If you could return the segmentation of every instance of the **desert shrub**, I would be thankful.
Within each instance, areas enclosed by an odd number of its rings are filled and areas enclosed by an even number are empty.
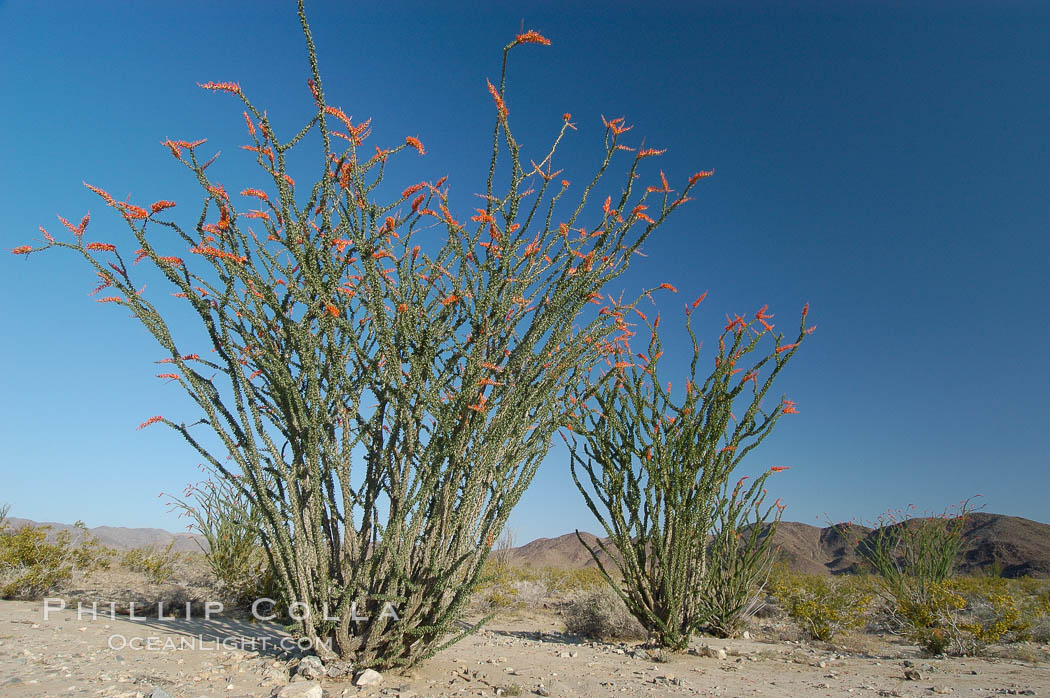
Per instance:
[[[1030,578],[1023,578],[1018,582],[1025,599],[1023,614],[1030,624],[1029,639],[1042,644],[1050,644],[1050,581]]]
[[[74,573],[87,573],[109,567],[112,551],[100,545],[97,538],[88,534],[83,522],[75,522],[74,531],[62,530],[52,535],[50,526],[24,526],[11,531],[6,522],[7,507],[0,509],[0,598],[36,599],[53,591],[73,578]]]
[[[861,580],[851,576],[830,577],[797,574],[781,571],[774,577],[773,592],[785,612],[813,639],[831,641],[840,632],[861,627],[865,624],[867,610],[872,600],[871,589]]]
[[[540,580],[545,586],[548,594],[562,594],[593,590],[604,585],[605,581],[600,571],[596,567],[573,568],[567,569],[550,567],[540,568]]]
[[[781,415],[795,413],[794,403],[784,398],[771,408],[763,407],[763,398],[812,328],[806,329],[808,304],[803,310],[797,336],[790,343],[768,323],[767,307],[759,310],[751,321],[739,316],[729,322],[719,340],[713,370],[705,380],[698,377],[700,346],[692,329],[691,312],[702,299],[686,307],[686,327],[693,344],[693,357],[682,400],[672,397],[669,381],[666,390],[658,368],[663,351],[655,323],[641,315],[650,332],[648,352],[634,356],[628,349],[611,368],[614,380],[602,382],[591,403],[580,401],[571,425],[571,474],[587,504],[607,532],[611,546],[599,540],[594,547],[579,537],[609,582],[633,614],[664,648],[685,649],[692,633],[706,627],[720,634],[734,634],[755,609],[773,557],[771,542],[783,506],[765,504],[767,477],[784,467],[772,467],[746,486],[744,477],[731,489],[727,484],[735,467],[768,436]],[[600,553],[610,556],[623,582],[615,582]]]
[[[492,548],[490,555],[483,565],[483,573],[478,588],[482,592],[484,603],[491,609],[506,609],[518,605],[521,588],[519,586],[520,576],[510,564],[510,551],[514,546],[514,532],[506,528]]]
[[[170,580],[176,570],[180,557],[179,553],[173,551],[175,541],[173,539],[164,550],[160,550],[154,546],[134,548],[124,551],[120,558],[120,565],[128,570],[144,574],[149,583],[156,584],[162,584]]]
[[[485,563],[483,575],[478,586],[478,591],[481,595],[483,603],[491,610],[500,610],[507,609],[517,604],[519,591],[515,586],[515,579],[512,569],[493,560],[489,560]]]
[[[200,545],[213,577],[222,591],[236,602],[248,604],[259,598],[268,598],[277,602],[275,610],[279,615],[287,608],[260,532],[262,525],[262,514],[247,495],[219,475],[186,488],[185,499],[169,495],[169,499],[181,515],[191,518],[190,527],[204,538],[205,543]]]
[[[65,543],[69,552],[71,564],[74,572],[90,573],[99,570],[109,569],[116,553],[113,549],[103,546],[97,537],[90,534],[82,521],[78,520],[74,524],[74,535],[66,531],[61,531],[56,538],[56,542]],[[76,541],[72,540],[75,535]]]
[[[546,602],[574,595],[578,592],[593,590],[607,584],[598,569],[592,567],[578,568],[540,567],[505,565],[491,559],[486,564],[483,580],[478,589],[482,603],[492,610],[501,610],[525,607],[535,607]]]
[[[772,545],[773,535],[780,517],[780,507],[771,523],[767,522],[768,512],[764,515],[762,505],[765,499],[764,491],[745,497],[740,496],[741,482],[730,492],[723,492],[718,501],[718,524],[706,551],[707,574],[698,610],[706,631],[718,637],[734,637],[744,630],[749,619],[755,615],[764,603],[765,590],[776,552]]]
[[[33,527],[25,526],[13,531],[5,530],[0,531],[0,597],[11,599],[36,599],[50,592],[72,578],[73,570],[67,541],[47,542],[49,526]]]
[[[559,145],[576,127],[568,113],[559,120],[553,145],[529,160],[512,133],[506,77],[507,56],[518,46],[551,43],[533,30],[519,35],[504,48],[499,79],[489,89],[494,103],[491,157],[478,174],[486,183],[470,220],[457,220],[445,179],[386,182],[387,163],[426,152],[414,135],[388,148],[361,148],[371,129],[328,102],[302,0],[297,13],[306,41],[312,116],[301,129],[285,132],[233,81],[201,85],[239,100],[260,179],[231,189],[217,180],[213,160],[200,156],[202,143],[170,140],[163,144],[202,186],[203,210],[180,226],[167,199],[142,207],[90,186],[126,223],[123,241],[84,240],[90,217],[69,224],[70,242],[45,233],[42,243],[13,248],[20,256],[57,248],[83,261],[97,276],[99,300],[135,317],[163,350],[161,379],[180,385],[195,404],[192,422],[157,415],[142,422],[169,426],[261,511],[263,540],[285,597],[306,607],[298,631],[324,659],[343,658],[362,668],[413,665],[460,637],[457,623],[479,582],[490,547],[547,453],[551,439],[599,366],[620,346],[624,316],[637,300],[617,301],[595,310],[603,288],[624,271],[638,249],[711,172],[699,172],[677,187],[648,163],[663,150],[630,147],[624,119],[606,120],[597,172],[560,176],[554,167]],[[290,151],[305,144],[317,148],[315,180],[297,184],[287,164],[303,161]],[[398,617],[378,612],[356,621],[350,606],[360,601],[391,603]],[[619,168],[623,184],[611,187],[602,178]],[[186,332],[186,312],[197,326]],[[141,275],[153,274],[144,293]]]
[[[978,654],[990,644],[1024,636],[1030,624],[1007,581],[992,573],[968,577],[952,577],[963,542],[963,528],[971,508],[968,500],[936,516],[920,517],[900,511],[883,517],[874,531],[857,548],[874,570],[879,592],[886,602],[893,630],[924,648],[929,654]]]
[[[893,598],[921,602],[932,584],[943,582],[954,574],[955,564],[963,543],[963,530],[967,514],[971,511],[968,501],[937,516],[917,517],[911,512],[899,511],[885,515],[878,521],[874,531],[858,546],[858,551],[876,573],[885,592]]]
[[[609,587],[604,585],[587,591],[576,592],[562,610],[562,617],[569,633],[601,640],[618,639],[645,639],[649,636],[646,630],[629,610],[620,597]]]
[[[918,644],[930,654],[956,654],[971,655],[983,653],[989,645],[1016,642],[1031,638],[1033,627],[1038,627],[1044,615],[1036,597],[1026,594],[1021,586],[1010,580],[981,576],[977,577],[958,577],[930,583],[921,599],[906,598],[896,601],[892,611],[900,634]]]

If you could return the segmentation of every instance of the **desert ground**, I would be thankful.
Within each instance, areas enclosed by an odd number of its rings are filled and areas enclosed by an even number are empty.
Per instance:
[[[933,657],[874,623],[838,634],[831,643],[812,640],[770,594],[740,640],[696,636],[685,653],[660,652],[647,644],[639,626],[633,640],[587,637],[579,627],[580,598],[595,598],[595,573],[574,535],[539,540],[505,551],[510,570],[502,579],[478,590],[462,627],[490,618],[480,629],[411,670],[383,672],[362,686],[358,669],[338,678],[333,667],[315,667],[281,626],[257,621],[235,603],[207,618],[203,603],[223,598],[203,554],[190,537],[175,539],[163,531],[159,543],[181,546],[185,552],[167,553],[172,565],[161,581],[129,566],[122,554],[146,542],[155,554],[158,532],[152,529],[92,529],[112,554],[112,565],[78,572],[47,595],[54,600],[0,600],[0,696],[81,696],[179,698],[390,696],[809,696],[1050,695],[1050,637],[1046,621],[1026,640],[991,646],[979,657]],[[1050,566],[1048,525],[1010,517],[983,515],[975,518],[960,571],[987,575],[990,568],[1042,575]],[[833,530],[790,524],[783,527],[780,551],[792,568],[809,573],[848,571],[857,561]],[[601,601],[601,613],[615,619],[604,627],[624,628],[625,608],[619,616]]]
[[[117,617],[78,615],[75,606],[44,615],[44,602],[0,601],[0,696],[212,697],[251,696],[484,696],[507,695],[595,696],[807,696],[1050,695],[1050,646],[1032,646],[1011,656],[972,658],[927,658],[918,649],[872,635],[848,637],[836,646],[786,639],[779,621],[757,619],[750,639],[698,638],[688,652],[674,655],[647,650],[640,643],[598,642],[568,634],[554,609],[523,609],[499,615],[481,630],[406,673],[385,672],[377,686],[355,686],[352,682],[327,679],[317,682],[295,675],[299,659],[292,643],[279,627],[222,616],[170,619]]]

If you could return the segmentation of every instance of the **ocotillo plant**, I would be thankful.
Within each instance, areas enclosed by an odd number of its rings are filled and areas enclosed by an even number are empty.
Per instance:
[[[571,470],[574,481],[610,539],[588,547],[604,575],[630,609],[663,647],[684,649],[692,632],[706,626],[722,634],[734,632],[751,606],[756,584],[762,583],[768,570],[771,534],[783,505],[765,505],[765,480],[782,467],[772,467],[746,487],[746,477],[729,490],[726,483],[741,460],[765,438],[782,415],[796,412],[794,403],[786,399],[764,409],[762,400],[812,328],[805,328],[807,308],[803,310],[798,336],[790,345],[774,330],[765,307],[750,320],[740,316],[730,319],[721,336],[712,372],[701,385],[697,380],[701,349],[691,325],[691,313],[704,297],[686,308],[686,326],[693,345],[693,356],[683,395],[677,402],[657,372],[663,349],[658,333],[659,317],[653,322],[641,316],[652,332],[647,354],[620,355],[612,367],[615,378],[600,385],[591,402],[583,400],[570,429],[583,437],[571,436]],[[771,351],[747,367],[744,362],[768,343]],[[616,580],[600,552],[614,561],[622,581]]]
[[[534,162],[523,158],[510,126],[506,79],[507,55],[519,45],[551,43],[536,31],[523,32],[505,47],[499,81],[487,86],[496,107],[492,151],[481,208],[465,223],[455,219],[444,179],[414,182],[392,196],[383,176],[388,159],[425,152],[415,135],[393,148],[364,151],[370,121],[356,121],[326,101],[311,33],[301,1],[298,13],[307,44],[315,116],[287,141],[236,82],[211,82],[201,86],[239,98],[263,184],[242,188],[239,199],[208,174],[211,161],[198,156],[203,141],[164,141],[177,161],[188,168],[204,189],[205,207],[189,229],[166,217],[170,200],[141,207],[90,187],[123,217],[134,243],[133,263],[113,242],[85,241],[88,216],[75,226],[71,243],[47,234],[41,245],[18,247],[16,255],[54,247],[79,255],[99,276],[100,301],[130,311],[161,345],[168,368],[158,377],[180,384],[204,414],[186,421],[157,415],[143,422],[173,427],[220,474],[243,491],[262,516],[261,535],[287,600],[302,618],[298,630],[323,658],[382,668],[416,663],[444,645],[478,581],[490,548],[537,467],[565,413],[565,401],[600,360],[623,341],[614,315],[584,312],[605,284],[623,271],[630,257],[708,172],[698,172],[676,194],[662,173],[651,187],[640,183],[642,162],[663,152],[624,145],[625,120],[605,120],[605,148],[596,172],[578,191],[553,168],[558,144],[574,126],[569,113],[561,117],[553,145]],[[152,299],[132,279],[135,261],[154,264],[208,335],[206,346],[188,346]],[[310,134],[319,144],[319,179],[310,187],[298,186],[288,170],[288,153]],[[586,226],[581,216],[615,157],[627,159],[625,182]]]
[[[972,508],[969,499],[935,517],[915,517],[913,504],[908,510],[890,511],[878,521],[875,528],[856,548],[874,570],[878,591],[888,604],[889,616],[896,630],[935,654],[945,651],[958,653],[971,651],[974,632],[981,624],[967,628],[957,615],[967,606],[965,600],[952,588],[951,581],[963,544],[964,529]]]
[[[936,516],[918,517],[914,515],[914,504],[906,511],[900,509],[888,512],[880,518],[867,538],[859,543],[858,550],[876,573],[885,589],[893,596],[900,598],[912,596],[917,603],[925,602],[928,590],[932,584],[945,581],[954,574],[957,560],[963,544],[963,529],[973,508],[968,499]]]
[[[220,584],[227,595],[236,601],[251,603],[262,596],[278,601],[279,592],[270,588],[273,580],[260,536],[262,517],[259,510],[238,486],[204,469],[210,477],[202,483],[188,485],[181,498],[168,494],[169,506],[190,519],[189,529],[195,531],[205,540],[203,544],[198,541],[214,577]]]

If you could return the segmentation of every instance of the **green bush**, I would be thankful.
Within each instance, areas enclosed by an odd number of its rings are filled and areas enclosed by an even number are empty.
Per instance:
[[[782,571],[774,577],[773,592],[789,616],[812,638],[830,642],[838,633],[865,625],[865,614],[872,600],[869,586],[864,580],[854,577],[824,577],[813,575],[802,575]]]
[[[181,556],[173,551],[174,543],[173,539],[165,549],[159,550],[153,546],[136,548],[125,551],[121,557],[120,564],[128,570],[143,573],[151,584],[162,584],[170,580],[174,573]]]
[[[98,538],[89,534],[85,524],[78,520],[73,527],[77,531],[79,540],[73,545],[72,540],[72,535],[65,531],[59,532],[55,539],[61,544],[65,544],[68,551],[74,572],[82,572],[87,573],[110,568],[115,551],[102,545]]]
[[[189,501],[169,495],[174,507],[192,520],[192,529],[204,537],[206,545],[200,545],[213,577],[223,591],[238,603],[249,604],[258,598],[269,598],[278,602],[277,612],[281,613],[286,606],[281,600],[283,596],[260,533],[262,523],[260,511],[240,489],[220,477],[213,477],[202,483],[188,487],[186,493]]]
[[[108,567],[112,551],[102,547],[97,538],[89,535],[83,523],[78,521],[74,526],[79,535],[79,541],[74,545],[72,533],[68,530],[60,531],[48,540],[51,526],[25,526],[13,531],[7,526],[6,517],[9,507],[0,507],[0,597],[10,599],[35,599],[44,596],[72,579],[74,572],[88,572]]]
[[[647,639],[648,632],[628,609],[624,602],[610,586],[603,585],[575,594],[563,611],[563,618],[568,632],[575,634],[600,640],[617,639]]]
[[[31,527],[27,526],[14,531],[0,531],[0,596],[7,599],[35,599],[49,593],[72,577],[72,567],[67,546],[60,543],[47,543],[47,533],[50,527]]]
[[[1016,581],[983,575],[975,577],[958,577],[928,584],[922,599],[903,598],[894,608],[901,634],[918,644],[931,654],[982,654],[989,645],[1022,641],[1032,637],[1032,627],[1039,627],[1047,614],[1039,595],[1027,592],[1025,586]]]
[[[1027,597],[1021,587],[998,576],[998,571],[970,577],[952,577],[962,544],[963,528],[971,508],[968,501],[938,516],[922,518],[900,512],[880,521],[880,525],[858,549],[876,572],[880,594],[887,602],[894,629],[932,654],[979,654],[990,644],[1027,638],[1033,620],[1040,615],[1038,601]]]

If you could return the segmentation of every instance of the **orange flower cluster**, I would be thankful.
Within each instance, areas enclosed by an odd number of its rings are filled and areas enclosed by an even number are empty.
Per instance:
[[[90,219],[90,214],[85,214],[78,225],[74,226],[68,221],[61,216],[57,216],[61,223],[78,238],[82,236]],[[41,228],[46,238],[50,241],[52,241],[49,235]],[[108,200],[112,203],[112,199]]]
[[[181,160],[181,153],[183,148],[191,150],[205,143],[207,139],[202,139],[191,142],[180,140],[174,141],[167,139],[160,144],[169,148],[175,158]],[[101,192],[86,183],[84,184],[97,193]]]
[[[522,34],[517,35],[515,43],[519,44],[530,43],[534,43],[547,46],[551,45],[551,41],[534,30],[530,30]]]
[[[636,159],[641,159],[646,157],[655,156],[661,155],[666,152],[666,149],[654,149],[650,148],[648,149],[640,149],[636,155]]]
[[[506,119],[508,112],[505,102],[501,95],[494,85],[486,78],[487,87],[496,105],[500,119]]]
[[[268,196],[266,193],[260,190],[252,188],[246,188],[239,193],[243,196],[251,196],[260,199],[264,201],[269,201]]]
[[[241,95],[241,88],[239,84],[234,82],[208,82],[206,83],[197,83],[199,87],[214,91],[223,91]]]
[[[615,135],[620,135],[632,129],[634,126],[625,126],[625,117],[621,117],[610,120],[606,120],[605,116],[601,116],[603,125]]]
[[[405,140],[407,145],[411,146],[418,151],[419,155],[424,155],[425,151],[424,146],[418,138],[409,136]]]
[[[242,255],[237,255],[233,253],[208,246],[199,246],[190,249],[191,253],[204,255],[219,259],[225,259],[237,263],[242,264],[247,261],[247,257]]]
[[[163,417],[158,415],[159,416],[154,416],[148,419],[142,423],[137,427],[137,430],[140,430],[151,425],[163,420]]]

